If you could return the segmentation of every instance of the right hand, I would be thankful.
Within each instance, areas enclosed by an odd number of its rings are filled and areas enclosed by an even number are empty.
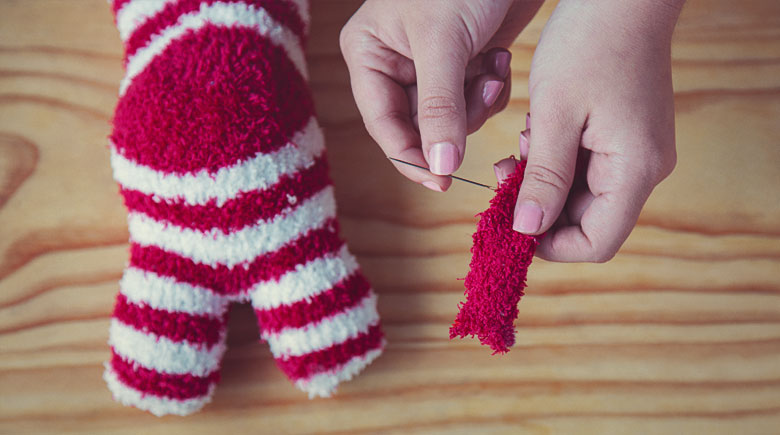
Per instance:
[[[495,0],[487,2],[476,2],[464,0],[367,0],[343,28],[340,37],[340,45],[350,73],[352,88],[357,105],[369,133],[387,156],[430,168],[430,172],[393,162],[402,175],[435,191],[445,191],[451,183],[449,176],[461,165],[465,153],[466,135],[478,130],[489,117],[503,109],[509,101],[511,83],[509,46],[541,6],[542,0]]]

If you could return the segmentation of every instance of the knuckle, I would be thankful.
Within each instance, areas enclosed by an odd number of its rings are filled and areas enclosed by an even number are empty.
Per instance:
[[[347,22],[341,30],[339,34],[339,46],[342,53],[348,53],[349,49],[353,36],[351,22]]]
[[[590,262],[597,263],[605,263],[611,260],[616,256],[617,250],[613,250],[605,250],[594,252],[589,260]]]
[[[543,82],[531,84],[529,88],[532,104],[531,109],[535,122],[539,125],[555,126],[564,125],[575,123],[580,119],[584,119],[586,106],[581,90],[573,89],[568,85],[557,83],[551,83]]]
[[[357,55],[364,54],[370,46],[370,35],[367,31],[365,24],[355,21],[355,16],[341,28],[339,35],[339,48],[348,64],[350,59]]]
[[[582,261],[594,263],[605,263],[613,259],[619,250],[620,244],[618,243],[605,243],[602,238],[596,237],[597,238],[588,237],[589,242],[589,246],[583,247],[580,253]]]
[[[675,147],[671,146],[668,151],[663,154],[663,159],[661,165],[661,181],[670,175],[671,175],[677,164],[677,153]]]
[[[658,147],[648,147],[649,150],[644,157],[638,158],[633,166],[633,172],[637,174],[641,177],[652,182],[654,187],[670,175],[676,166],[677,162],[677,155],[674,146],[670,146],[659,150]]]

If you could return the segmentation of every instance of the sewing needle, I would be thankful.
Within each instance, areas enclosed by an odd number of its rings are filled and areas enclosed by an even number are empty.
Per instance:
[[[446,175],[450,178],[466,182],[478,186],[487,188],[491,190],[495,190],[493,187],[480,183],[470,180],[453,175]],[[391,157],[388,157],[390,160],[425,170],[431,172],[428,168],[408,162]]]

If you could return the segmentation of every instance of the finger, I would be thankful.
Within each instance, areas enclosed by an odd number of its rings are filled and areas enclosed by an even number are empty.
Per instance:
[[[643,206],[653,189],[655,182],[653,178],[630,168],[635,166],[627,165],[626,161],[645,161],[640,157],[597,153],[593,152],[588,156],[587,171],[587,189],[584,182],[577,181],[574,186],[580,186],[579,193],[573,193],[566,207],[570,226],[564,226],[556,229],[543,238],[538,250],[540,257],[554,261],[578,261],[605,262],[612,258],[629,235],[635,225]]]
[[[415,85],[408,85],[405,89],[409,103],[410,115],[411,115],[412,123],[416,131],[419,132],[419,120],[417,114],[418,99],[417,86]]]
[[[531,132],[529,144],[528,161],[525,171],[524,180],[519,192],[515,212],[513,229],[522,233],[533,235],[541,234],[550,228],[557,219],[566,201],[572,184],[584,117],[575,110],[560,106],[558,102],[546,95],[538,95],[531,102],[534,115],[534,128]],[[541,97],[541,102],[535,104]]]
[[[579,204],[575,206],[575,211],[569,215],[569,219],[576,219],[576,209],[584,209],[579,223],[558,228],[551,233],[542,238],[536,252],[539,257],[550,261],[567,262],[605,262],[613,258],[627,238],[637,222],[641,210],[649,194],[643,186],[634,185],[622,191],[605,193],[589,198],[585,193],[578,198]]]
[[[403,87],[395,81],[381,72],[360,66],[351,69],[351,83],[357,105],[369,133],[388,157],[392,157],[422,166],[427,167],[428,165],[422,153],[419,136],[412,123],[407,95]],[[449,177],[438,176],[414,167],[394,162],[394,165],[399,172],[411,180],[424,185],[432,190],[447,191],[452,181]]]
[[[522,160],[527,160],[528,158],[530,148],[530,144],[529,140],[530,136],[530,129],[527,129],[521,132],[519,136],[519,152]]]
[[[432,172],[439,175],[447,175],[456,171],[460,165],[464,156],[467,130],[464,88],[465,69],[468,58],[469,50],[462,36],[448,34],[441,31],[426,33],[425,29],[420,29],[420,33],[410,35],[410,45],[415,65],[417,77],[418,107],[418,120],[423,152]]]
[[[493,108],[497,103],[504,89],[505,85],[504,81],[494,74],[484,74],[474,79],[466,90],[467,132],[471,133],[479,129],[494,112]]]
[[[505,79],[509,76],[511,60],[511,52],[504,48],[500,47],[496,47],[479,54],[468,61],[465,73],[465,82],[467,87],[475,77],[488,73],[496,74],[500,79]]]
[[[507,106],[511,96],[511,80],[509,76],[511,57],[511,52],[498,46],[470,60],[467,66],[465,74],[465,88],[467,112],[467,134],[471,134],[479,129],[488,118],[501,111]],[[406,87],[407,96],[410,102],[411,116],[415,128],[419,131],[419,120],[417,114],[418,95],[416,83]],[[501,81],[501,84],[492,84],[486,88],[486,81]],[[500,89],[497,96],[493,98],[496,87]]]
[[[516,171],[517,166],[517,162],[513,156],[509,158],[505,158],[493,165],[494,171],[497,181],[499,185],[507,178]]]
[[[466,89],[467,111],[467,133],[470,134],[478,130],[489,118],[503,110],[507,105],[511,96],[511,83],[508,79],[502,83],[495,74],[486,74],[473,79]],[[418,96],[416,84],[405,87],[410,104],[410,113],[414,127],[419,131],[419,119],[417,115],[417,106]],[[494,96],[497,88],[498,95]]]

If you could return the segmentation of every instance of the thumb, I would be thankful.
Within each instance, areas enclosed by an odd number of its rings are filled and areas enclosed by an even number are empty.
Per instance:
[[[418,98],[418,120],[423,152],[432,173],[439,175],[448,175],[456,171],[460,165],[464,156],[467,131],[467,119],[464,89],[465,71],[469,55],[467,45],[456,36],[450,36],[439,30],[434,36],[428,35],[414,38],[410,43],[416,71]]]
[[[530,146],[526,168],[516,204],[513,226],[514,230],[528,235],[538,235],[548,230],[555,222],[563,209],[573,182],[576,165],[576,160],[583,125],[574,120],[573,114],[561,112],[552,107],[532,107],[533,125],[530,134]]]

